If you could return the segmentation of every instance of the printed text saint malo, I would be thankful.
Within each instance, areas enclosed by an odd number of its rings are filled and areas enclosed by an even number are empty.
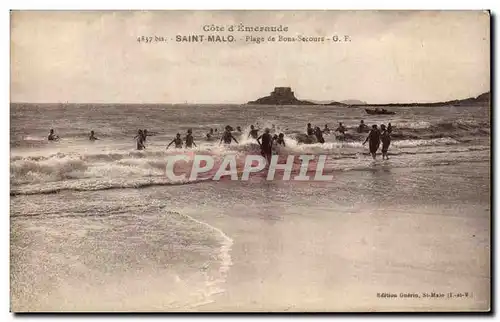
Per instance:
[[[230,35],[176,35],[176,42],[205,42],[203,41],[212,42],[234,42],[235,40],[234,36]]]

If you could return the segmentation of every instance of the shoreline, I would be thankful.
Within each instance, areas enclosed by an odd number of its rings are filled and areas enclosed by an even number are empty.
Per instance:
[[[152,187],[141,190],[66,192],[48,197],[51,204],[67,201],[69,197],[85,201],[110,193],[111,201],[125,198],[134,203],[147,197],[147,203],[163,200],[169,209],[215,232],[220,231],[233,241],[230,249],[220,246],[218,263],[200,294],[211,295],[203,300],[171,311],[219,312],[223,310],[231,312],[308,311],[377,311],[444,309],[449,310],[485,308],[488,304],[489,277],[489,202],[483,195],[470,190],[471,185],[486,190],[489,162],[475,165],[477,173],[469,173],[475,180],[460,175],[461,181],[456,181],[458,174],[471,167],[467,164],[439,166],[439,181],[434,182],[432,168],[370,172],[350,172],[342,174],[331,184],[307,183],[294,186],[281,182],[260,185],[244,184],[240,182],[216,182],[207,184],[169,187]],[[377,298],[376,293],[427,292],[474,292],[475,298],[464,301],[399,299],[391,300]],[[455,189],[437,197],[433,192],[450,185],[451,180],[456,183]],[[382,186],[393,187],[401,195],[384,194],[382,190],[373,188]],[[233,265],[227,266],[222,255],[227,250]],[[225,266],[229,268],[226,279],[217,280]],[[24,204],[34,197],[41,201],[40,196],[22,196]],[[155,289],[155,284],[142,283],[142,287]],[[161,281],[161,275],[152,275],[151,281]],[[189,205],[188,200],[199,200],[196,204]],[[411,182],[419,183],[418,189],[411,186]],[[151,214],[153,218],[161,218],[160,214]],[[130,236],[123,236],[125,243]],[[82,220],[91,219],[83,215]]]
[[[249,249],[264,250],[271,247],[266,239],[270,232],[251,237],[257,231],[247,232],[244,237],[235,237],[232,253],[234,263],[229,272],[224,292],[213,297],[211,302],[197,307],[195,311],[206,312],[215,312],[220,311],[239,312],[324,311],[381,311],[406,310],[425,311],[454,310],[485,310],[489,307],[487,301],[490,278],[451,269],[446,265],[438,269],[429,269],[421,265],[412,266],[404,263],[385,266],[382,259],[370,260],[369,249],[379,244],[380,230],[376,236],[355,237],[339,236],[345,242],[339,244],[335,254],[314,254],[315,249],[308,246],[298,246],[307,244],[306,240],[328,235],[325,231],[315,230],[297,238],[293,245],[283,242],[282,248],[294,248],[293,252],[283,250],[272,259],[255,261],[249,253]],[[460,292],[458,291],[475,293],[475,298],[464,301],[451,301],[444,299],[414,299],[413,303],[406,299],[398,299],[391,302],[381,301],[375,295],[380,292],[416,292],[421,293],[434,291],[447,292]],[[346,247],[362,250],[368,260],[356,259],[340,249]],[[458,227],[467,227],[467,221],[455,220],[448,232]],[[397,238],[392,245],[386,247],[383,253],[390,254],[398,244]],[[481,247],[464,243],[469,250]],[[295,231],[305,233],[303,229],[295,228]],[[374,213],[367,213],[365,219],[369,218]],[[313,274],[304,272],[307,267]],[[438,251],[445,256],[445,249]],[[251,271],[262,272],[251,275]],[[405,239],[411,239],[411,235],[407,235]],[[334,244],[337,239],[330,239]],[[318,273],[318,277],[314,276],[314,272]],[[405,221],[411,220],[406,216]],[[415,212],[414,216],[420,215]]]
[[[229,270],[224,292],[213,297],[212,302],[198,307],[196,311],[207,312],[227,311],[231,312],[318,311],[376,311],[383,312],[394,311],[487,310],[490,305],[488,301],[490,280],[489,271],[489,204],[484,200],[464,201],[461,205],[449,200],[441,203],[422,203],[420,207],[413,203],[388,206],[372,204],[350,206],[336,202],[326,204],[322,207],[298,205],[278,210],[274,213],[261,209],[248,216],[225,214],[201,219],[222,230],[234,240],[231,255],[233,263]],[[475,297],[460,300],[456,299],[399,297],[391,300],[379,298],[376,293],[399,293],[466,292],[473,293]],[[446,166],[450,173],[455,173],[456,166]]]

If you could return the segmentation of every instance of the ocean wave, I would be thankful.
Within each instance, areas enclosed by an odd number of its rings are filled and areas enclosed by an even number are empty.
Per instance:
[[[53,182],[41,184],[28,184],[19,186],[11,189],[10,194],[11,196],[22,195],[45,194],[52,194],[64,191],[96,191],[118,189],[135,189],[156,186],[172,186],[179,185],[200,183],[203,180],[187,180],[169,181],[164,178],[136,178],[133,180],[124,180],[104,181],[93,179],[87,179],[69,182],[68,181],[60,182]]]
[[[490,134],[490,124],[486,122],[470,120],[458,120],[451,122],[441,122],[434,124],[427,122],[419,122],[399,123],[394,125],[393,137],[401,139],[416,139],[435,138],[449,136],[457,137],[472,136],[485,136]]]
[[[44,232],[46,245],[41,245],[44,251],[37,252],[37,262],[42,263],[36,267],[23,266],[16,270],[16,276],[21,282],[15,284],[13,303],[20,310],[43,311],[56,309],[70,311],[177,311],[196,310],[197,306],[211,301],[214,294],[224,292],[224,283],[231,264],[231,248],[233,240],[220,229],[186,214],[166,209],[168,203],[157,201],[145,201],[139,196],[119,205],[113,204],[119,212],[104,222],[88,213],[108,213],[108,204],[98,201],[83,212],[85,219],[75,221],[74,216],[80,216],[81,206],[73,203],[59,204],[59,211],[53,216],[47,216],[43,205],[34,209],[44,215],[44,220],[32,227],[19,229],[22,218],[14,221],[15,232],[22,231],[24,236],[33,232]],[[61,285],[56,292],[51,292],[45,281],[57,277]],[[78,255],[54,259],[51,250],[57,250],[64,246],[65,253]],[[20,256],[27,252],[16,243],[11,251]],[[64,234],[55,230],[62,221],[71,234]],[[81,252],[86,249],[94,250],[96,239],[99,243],[98,257],[94,252]],[[131,219],[141,225],[130,225]],[[105,269],[100,269],[105,264]]]
[[[452,138],[446,137],[443,138],[427,139],[428,140],[421,139],[409,140],[405,140],[393,141],[391,145],[402,148],[407,147],[430,146],[453,145],[462,143]]]
[[[206,288],[202,291],[203,300],[199,302],[189,305],[193,308],[213,302],[212,296],[226,291],[222,287],[227,278],[227,275],[233,263],[232,264],[231,250],[234,240],[220,229],[205,222],[196,219],[186,214],[183,214],[186,218],[215,232],[221,237],[221,245],[219,249],[218,260],[221,262],[216,270],[206,270],[209,272],[204,272],[205,282]]]
[[[238,144],[228,145],[203,145],[193,150],[180,149],[164,150],[128,151],[99,151],[59,152],[46,155],[15,155],[11,156],[10,173],[11,184],[18,185],[32,183],[52,182],[79,179],[102,178],[100,179],[145,178],[165,177],[166,157],[176,154],[185,154],[191,161],[184,164],[180,161],[176,163],[176,170],[189,174],[192,164],[192,159],[195,154],[204,154],[213,156],[218,163],[227,155],[234,154],[238,161],[239,172],[244,164],[244,157],[248,155],[260,155],[260,147],[252,138]],[[306,144],[298,142],[291,137],[285,137],[286,147],[275,147],[274,152],[281,155],[322,154],[330,155],[334,159],[355,158],[366,150],[361,141],[328,141],[323,144],[316,143]],[[400,149],[430,146],[441,146],[458,145],[462,141],[452,137],[442,137],[440,138],[393,140],[391,146]]]
[[[460,120],[434,122],[418,120],[412,121],[397,121],[393,123],[393,127],[392,138],[396,140],[421,140],[437,138],[451,137],[458,140],[462,138],[477,136],[482,137],[491,135],[491,123],[483,120],[464,119]],[[317,142],[314,136],[308,136],[304,133],[305,129],[299,129],[280,124],[274,120],[259,119],[257,126],[261,134],[265,128],[269,128],[272,134],[283,133],[288,137],[300,143],[307,144],[313,144]],[[46,136],[28,135],[24,135],[20,143],[15,140],[11,142],[11,146],[16,147],[23,144],[22,141],[27,146],[47,145]],[[80,139],[87,137],[88,133],[72,132],[66,133],[62,142],[58,142],[52,147],[56,147],[63,143],[84,144],[88,141]],[[254,138],[247,138],[250,131],[250,126],[242,128],[242,132],[232,132],[239,142],[239,146],[245,146],[255,142]],[[362,141],[366,137],[367,133],[357,133],[357,125],[350,125],[344,137],[345,141]],[[106,154],[89,155],[88,158],[115,160],[123,157],[122,153],[104,153]],[[210,143],[205,142],[203,133],[200,137],[195,135],[195,139],[198,144],[204,146],[217,146],[219,142],[219,137]],[[139,157],[143,155],[150,156],[150,153],[155,153],[159,156],[162,152],[149,152],[137,151],[135,152],[129,152],[132,157]],[[324,136],[327,141],[335,141],[339,139],[336,132],[331,133]],[[155,137],[152,141],[163,139],[167,140],[167,137]],[[124,142],[130,143],[130,138],[127,138]]]
[[[141,175],[131,166],[116,165],[110,164],[105,166],[111,168],[107,174],[101,169],[95,169],[91,172],[85,172],[86,176],[77,177],[69,180],[55,180],[51,177],[45,177],[36,173],[37,180],[27,181],[22,179],[12,180],[10,195],[54,194],[64,191],[94,191],[116,189],[137,189],[155,186],[172,186],[190,184],[200,184],[213,181],[215,174],[219,168],[217,164],[213,169],[194,178],[190,177],[192,162],[179,163],[179,167],[173,170],[178,174],[187,174],[184,178],[170,180],[164,173],[157,175],[149,175],[147,170]],[[429,157],[422,158],[423,155],[430,154],[432,159],[437,158],[443,162],[457,159],[457,154],[461,154],[459,162],[472,162],[477,159],[484,162],[484,157],[488,157],[489,146],[472,146],[466,147],[455,145],[453,149],[436,146],[431,149],[419,150],[401,150],[397,148],[389,151],[389,156],[397,156],[387,166],[391,168],[419,166],[420,162],[427,160]],[[365,149],[349,155],[331,155],[327,158],[324,170],[324,174],[357,170],[362,171],[372,170],[370,153]],[[244,164],[243,159],[237,159],[236,170],[220,178],[221,181],[230,180],[234,175],[240,180]],[[260,182],[267,177],[267,172],[250,174],[250,181]],[[292,169],[292,176],[296,176],[301,170],[301,160],[296,156]],[[317,160],[313,160],[309,164],[307,175],[314,176],[317,165]],[[119,167],[124,167],[135,175],[116,175],[123,170]],[[278,170],[275,175],[275,179],[279,180],[283,174],[283,170]],[[288,155],[284,154],[280,156],[279,163],[285,163]],[[144,159],[145,163],[140,163],[139,167],[152,162]],[[414,155],[422,155],[419,157],[411,157]],[[154,165],[160,168],[162,164]]]

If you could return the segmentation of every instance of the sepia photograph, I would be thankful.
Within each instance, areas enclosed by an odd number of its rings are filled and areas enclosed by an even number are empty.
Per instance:
[[[14,313],[39,312],[221,312],[489,312],[491,308],[491,111],[491,12],[484,10],[10,10],[10,267],[10,311]]]

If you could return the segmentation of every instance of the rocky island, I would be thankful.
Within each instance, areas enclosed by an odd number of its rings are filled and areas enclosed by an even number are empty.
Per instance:
[[[335,101],[331,101],[327,103],[327,101],[301,100],[297,99],[290,87],[275,87],[269,96],[262,97],[254,101],[250,101],[246,104],[269,105],[319,105],[326,106],[349,107],[360,107],[371,106],[376,107],[380,106],[387,107],[405,107],[428,106],[449,106],[447,105],[457,106],[481,104],[490,104],[491,98],[490,92],[484,93],[478,96],[464,99],[441,102],[427,103],[397,103],[375,104],[368,104],[367,102],[356,100],[348,100],[339,102]]]
[[[262,97],[254,101],[250,101],[246,104],[276,105],[316,105],[315,103],[308,101],[303,101],[296,98],[293,92],[290,87],[275,87],[273,92],[271,92],[269,96]]]

